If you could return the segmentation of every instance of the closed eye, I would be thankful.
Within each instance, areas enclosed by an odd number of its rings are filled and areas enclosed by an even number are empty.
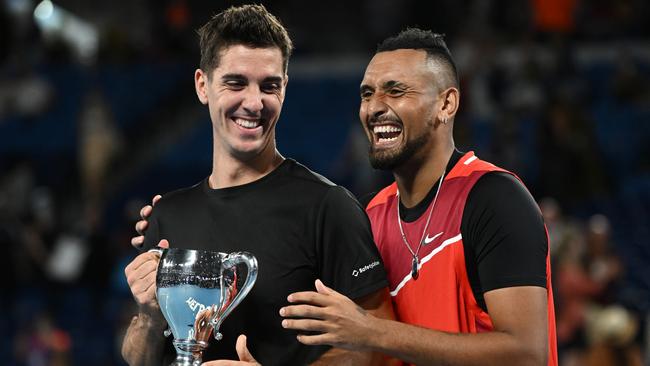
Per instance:
[[[229,80],[224,82],[225,86],[226,86],[230,89],[235,90],[240,90],[247,86],[246,82],[239,80]]]
[[[388,90],[387,89],[386,94],[387,94],[391,96],[399,96],[403,94],[404,94],[405,91],[403,89],[397,88],[392,88]]]
[[[273,82],[271,83],[266,83],[262,84],[261,89],[263,92],[268,93],[274,93],[280,90],[281,88],[281,84],[278,82]]]
[[[369,98],[373,95],[374,91],[370,86],[366,85],[362,85],[360,89],[360,96],[362,100],[365,100]]]

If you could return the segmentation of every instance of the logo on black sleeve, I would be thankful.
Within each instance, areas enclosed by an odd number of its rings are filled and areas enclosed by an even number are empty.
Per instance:
[[[352,276],[357,277],[361,274],[368,270],[369,270],[379,265],[381,263],[378,261],[376,261],[369,264],[359,268],[352,271]]]

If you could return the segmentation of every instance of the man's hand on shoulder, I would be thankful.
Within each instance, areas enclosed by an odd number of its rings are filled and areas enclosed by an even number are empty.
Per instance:
[[[141,220],[138,221],[135,226],[136,231],[139,235],[131,239],[131,244],[135,249],[140,249],[144,243],[144,237],[148,224],[147,220],[150,216],[153,210],[153,208],[156,204],[162,197],[161,195],[156,195],[153,199],[151,205],[146,205],[140,210],[140,214]]]

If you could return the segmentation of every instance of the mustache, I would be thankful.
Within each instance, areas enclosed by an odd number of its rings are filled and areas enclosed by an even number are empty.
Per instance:
[[[395,116],[387,115],[383,114],[385,115],[376,116],[372,116],[368,121],[369,124],[376,124],[384,122],[393,122],[397,123],[402,124],[401,120]]]

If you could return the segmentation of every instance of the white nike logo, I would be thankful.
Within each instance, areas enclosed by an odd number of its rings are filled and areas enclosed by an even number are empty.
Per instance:
[[[442,235],[445,232],[441,232],[431,237],[429,237],[428,234],[426,236],[423,243],[425,245],[429,244],[438,237]]]

